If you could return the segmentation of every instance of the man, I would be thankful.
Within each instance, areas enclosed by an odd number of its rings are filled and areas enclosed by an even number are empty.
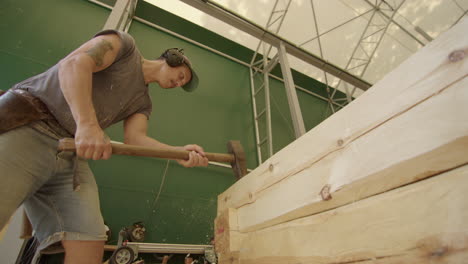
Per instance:
[[[84,263],[101,263],[103,254],[103,246],[106,239],[104,225],[100,211],[97,185],[85,159],[108,159],[111,155],[110,139],[104,134],[103,129],[124,119],[125,143],[129,144],[171,149],[184,149],[190,151],[190,160],[178,160],[184,167],[207,166],[208,162],[201,147],[196,145],[187,145],[183,147],[169,146],[147,136],[148,119],[151,112],[151,102],[148,92],[148,83],[155,82],[165,89],[181,87],[191,92],[197,85],[198,79],[187,58],[178,50],[167,50],[158,60],[147,60],[141,57],[132,37],[125,33],[111,30],[101,32],[45,72],[17,84],[6,94],[12,93],[21,97],[33,97],[34,103],[38,100],[47,107],[49,118],[12,129],[0,135],[0,179],[2,183],[0,190],[0,228],[4,226],[7,220],[19,205],[23,204],[34,228],[36,237],[40,243],[38,251],[56,243],[61,243],[65,250],[65,264]],[[71,152],[57,152],[58,139],[74,135],[78,159]],[[33,263],[38,260],[37,255]]]

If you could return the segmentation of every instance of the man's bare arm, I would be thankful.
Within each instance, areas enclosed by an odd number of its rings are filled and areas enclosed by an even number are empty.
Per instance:
[[[65,98],[71,109],[77,128],[75,135],[75,142],[77,146],[77,154],[82,157],[86,158],[101,159],[106,159],[110,157],[111,149],[109,141],[100,127],[98,123],[94,107],[92,101],[92,74],[106,68],[114,62],[120,48],[120,39],[116,34],[98,36],[85,43],[62,60],[59,64],[59,74],[60,86]]]
[[[131,116],[124,121],[124,132],[125,138],[124,143],[134,145],[154,147],[162,149],[166,149],[185,150],[190,151],[189,160],[177,160],[178,163],[185,167],[206,166],[208,165],[208,160],[205,156],[205,154],[202,147],[194,144],[187,145],[182,147],[178,146],[171,146],[160,142],[148,136],[147,135],[147,125],[148,121],[146,116],[140,113],[136,113]]]

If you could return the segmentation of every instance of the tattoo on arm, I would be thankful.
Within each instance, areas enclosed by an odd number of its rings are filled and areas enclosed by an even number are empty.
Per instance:
[[[108,41],[103,39],[88,50],[86,52],[95,62],[96,66],[101,67],[104,63],[104,57],[106,53],[110,50],[114,50],[112,44]]]

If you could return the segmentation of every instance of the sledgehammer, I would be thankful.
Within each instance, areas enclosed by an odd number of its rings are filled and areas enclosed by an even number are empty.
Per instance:
[[[189,160],[189,151],[181,150],[168,150],[151,147],[138,146],[134,145],[114,143],[111,143],[112,149],[112,154],[123,155],[137,156],[152,157],[168,159],[180,159]],[[230,140],[227,145],[228,151],[229,154],[217,153],[212,153],[204,152],[209,161],[230,163],[237,179],[239,179],[247,174],[245,153],[242,146],[239,141]],[[59,141],[58,149],[61,151],[76,151],[75,143],[73,138],[64,138]]]

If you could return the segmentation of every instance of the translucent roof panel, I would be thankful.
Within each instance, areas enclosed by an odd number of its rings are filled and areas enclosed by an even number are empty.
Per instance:
[[[371,83],[375,83],[407,58],[467,15],[468,0],[320,0],[210,0],[213,2],[261,26],[304,49]],[[260,40],[218,20],[180,1],[168,0],[147,0],[148,2],[234,41],[253,50],[257,50]],[[344,91],[344,84],[340,80],[328,74],[326,79],[323,71],[289,55],[291,67],[311,77]],[[276,51],[268,54],[272,57]],[[355,96],[363,92],[358,90]]]

